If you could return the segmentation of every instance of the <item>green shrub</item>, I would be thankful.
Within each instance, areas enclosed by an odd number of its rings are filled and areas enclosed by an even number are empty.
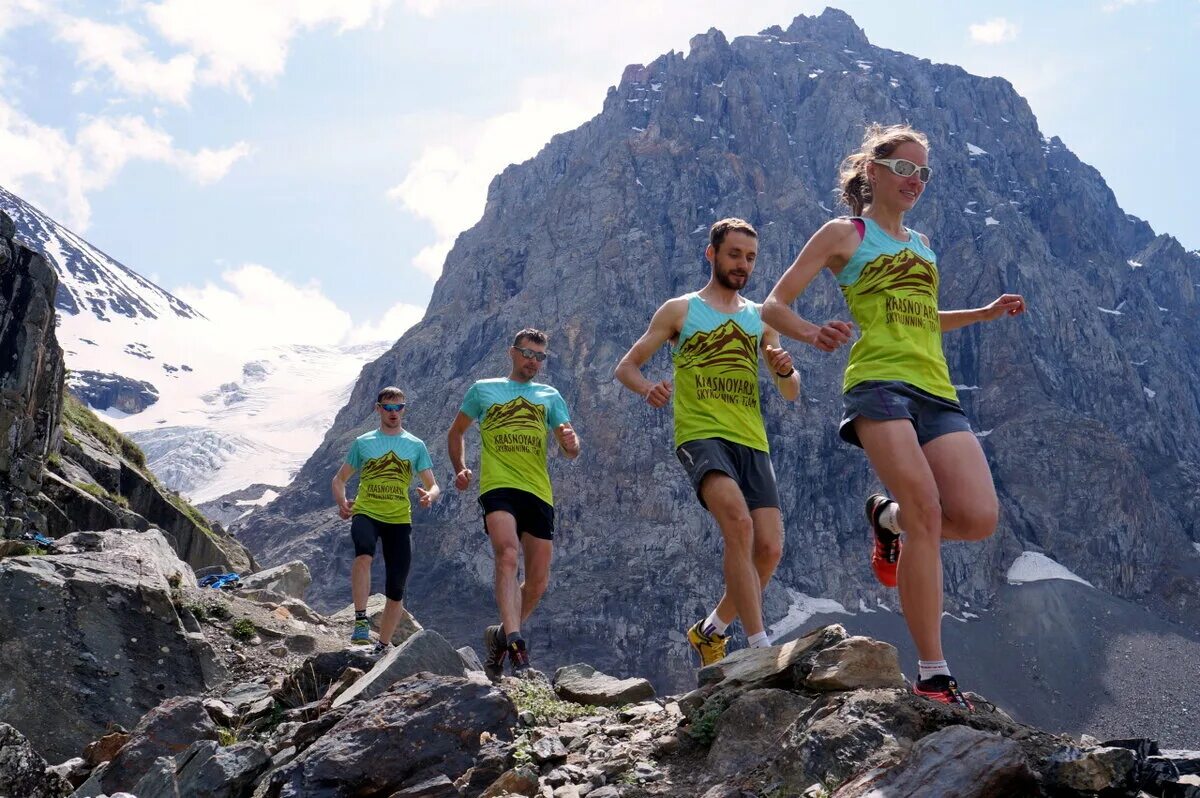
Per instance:
[[[104,444],[112,452],[119,455],[143,471],[146,466],[145,455],[135,443],[101,420],[88,408],[68,392],[64,398],[63,418],[67,425],[85,432]],[[78,441],[64,427],[64,437],[78,445]]]
[[[547,684],[531,680],[520,680],[506,684],[505,689],[519,712],[529,711],[533,714],[538,725],[547,725],[571,720],[575,718],[610,712],[605,710],[561,700]]]
[[[253,622],[248,618],[241,618],[234,622],[231,627],[231,635],[236,639],[245,642],[254,638],[257,634],[257,630]]]
[[[202,622],[206,620],[208,616],[208,608],[205,604],[198,602],[190,602],[184,605],[184,609],[190,612],[197,620]]]
[[[218,601],[218,602],[209,603],[205,605],[208,616],[218,620],[227,620],[233,616],[227,604]]]
[[[688,729],[688,733],[691,738],[702,745],[709,746],[715,739],[717,732],[717,725],[720,717],[727,707],[726,701],[719,699],[713,699],[705,703],[698,714],[692,721]]]
[[[131,508],[127,498],[121,495],[112,493],[98,484],[85,482],[73,483],[81,489],[99,499],[116,504],[126,509]]]

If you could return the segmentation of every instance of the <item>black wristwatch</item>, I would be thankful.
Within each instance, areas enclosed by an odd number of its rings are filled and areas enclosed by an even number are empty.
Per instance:
[[[782,379],[786,379],[791,377],[795,372],[794,366],[788,370],[790,371],[785,374],[781,374],[777,372],[775,374],[778,378]]]

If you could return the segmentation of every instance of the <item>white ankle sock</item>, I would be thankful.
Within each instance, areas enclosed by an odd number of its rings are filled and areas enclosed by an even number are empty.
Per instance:
[[[748,640],[749,647],[754,648],[763,648],[772,646],[766,630],[761,632],[750,636],[749,635]]]
[[[923,681],[937,675],[951,675],[947,662],[944,660],[930,661],[919,660],[918,664],[919,680]]]
[[[702,628],[705,634],[711,635],[713,634],[725,636],[729,624],[721,620],[715,609],[703,623]]]
[[[880,525],[886,529],[896,534],[902,534],[898,521],[899,504],[893,501],[886,506],[880,513],[879,518]]]

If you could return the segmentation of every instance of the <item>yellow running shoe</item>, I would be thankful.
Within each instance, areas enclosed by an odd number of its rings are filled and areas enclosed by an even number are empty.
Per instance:
[[[687,633],[688,642],[700,657],[702,667],[718,662],[726,656],[726,648],[729,637],[717,634],[707,635],[702,631],[703,619],[689,629]]]

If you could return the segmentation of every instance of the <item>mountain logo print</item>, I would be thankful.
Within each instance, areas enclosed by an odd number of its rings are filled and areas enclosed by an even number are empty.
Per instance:
[[[384,456],[365,461],[361,470],[360,482],[391,481],[397,481],[407,486],[411,478],[411,463],[407,460],[399,458],[394,451],[388,451]]]
[[[706,332],[697,332],[686,339],[675,354],[675,365],[680,368],[716,369],[725,374],[742,371],[747,372],[752,378],[757,379],[757,336],[749,335],[731,319],[714,329]]]
[[[541,433],[546,429],[546,406],[534,403],[521,395],[508,402],[490,407],[487,411],[481,426],[481,431],[504,430],[510,432],[526,429]]]
[[[886,292],[912,296],[924,296],[936,299],[938,287],[938,275],[934,266],[907,247],[894,255],[881,255],[864,268],[858,281],[852,286],[843,286],[844,292],[852,288],[859,296]]]

